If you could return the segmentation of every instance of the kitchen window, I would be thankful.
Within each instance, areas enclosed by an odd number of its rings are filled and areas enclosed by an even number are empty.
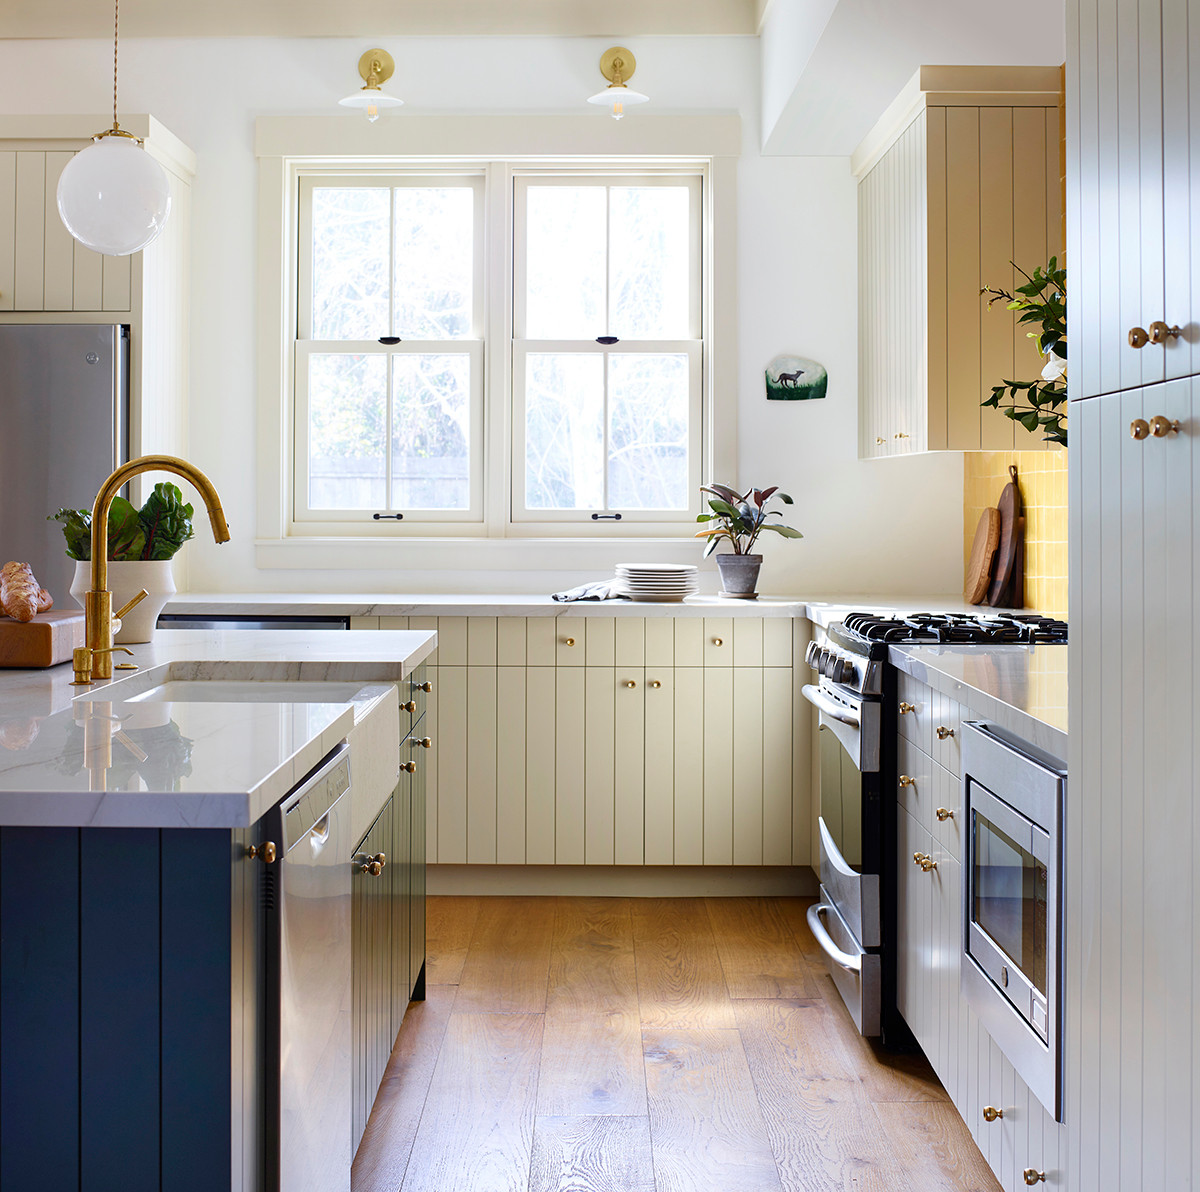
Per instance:
[[[680,535],[697,514],[704,444],[703,171],[701,166],[555,167],[490,162],[474,165],[352,173],[317,166],[298,170],[297,257],[291,451],[292,533],[323,536],[506,535],[636,534]]]

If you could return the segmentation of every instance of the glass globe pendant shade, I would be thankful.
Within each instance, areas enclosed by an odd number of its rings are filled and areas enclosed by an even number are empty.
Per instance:
[[[144,248],[161,233],[170,211],[171,201],[168,176],[163,166],[146,152],[135,138],[124,135],[103,135],[72,157],[62,172],[57,189],[57,204],[60,216],[69,233],[84,246],[105,255],[127,256]]]

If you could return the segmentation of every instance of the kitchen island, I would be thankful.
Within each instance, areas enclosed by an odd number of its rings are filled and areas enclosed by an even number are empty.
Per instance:
[[[277,1073],[269,1037],[280,1021],[267,972],[265,917],[276,887],[263,833],[272,807],[342,741],[350,742],[352,786],[350,839],[388,830],[384,878],[366,870],[366,895],[352,894],[356,946],[353,985],[345,973],[345,1017],[355,1020],[355,1127],[370,1102],[357,1094],[371,1080],[376,1057],[422,974],[423,926],[415,904],[422,897],[423,797],[396,753],[420,724],[416,699],[397,692],[435,646],[436,634],[418,631],[327,634],[164,631],[153,644],[132,647],[138,670],[104,685],[72,687],[70,666],[0,674],[0,1040],[0,1187],[80,1187],[247,1192],[277,1183]],[[413,851],[409,864],[395,851],[400,840]]]

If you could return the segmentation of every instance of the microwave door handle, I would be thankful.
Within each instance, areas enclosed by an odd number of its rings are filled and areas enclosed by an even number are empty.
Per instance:
[[[802,693],[805,699],[831,718],[856,729],[860,729],[860,720],[835,701],[831,699],[815,685],[810,684],[802,686]]]
[[[860,957],[847,953],[839,949],[825,927],[821,917],[822,913],[831,910],[829,906],[823,903],[815,903],[808,907],[806,914],[807,923],[818,945],[833,961],[850,972],[861,973],[862,966]]]

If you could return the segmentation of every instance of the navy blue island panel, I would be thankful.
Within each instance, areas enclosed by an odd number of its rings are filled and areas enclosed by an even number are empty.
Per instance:
[[[248,1163],[233,1147],[251,1133],[234,1122],[232,1056],[242,1058],[234,1021],[256,1016],[257,977],[243,959],[253,914],[240,904],[254,886],[232,862],[243,847],[229,830],[0,828],[0,1187],[6,1192],[213,1192],[246,1186],[240,1175]]]

